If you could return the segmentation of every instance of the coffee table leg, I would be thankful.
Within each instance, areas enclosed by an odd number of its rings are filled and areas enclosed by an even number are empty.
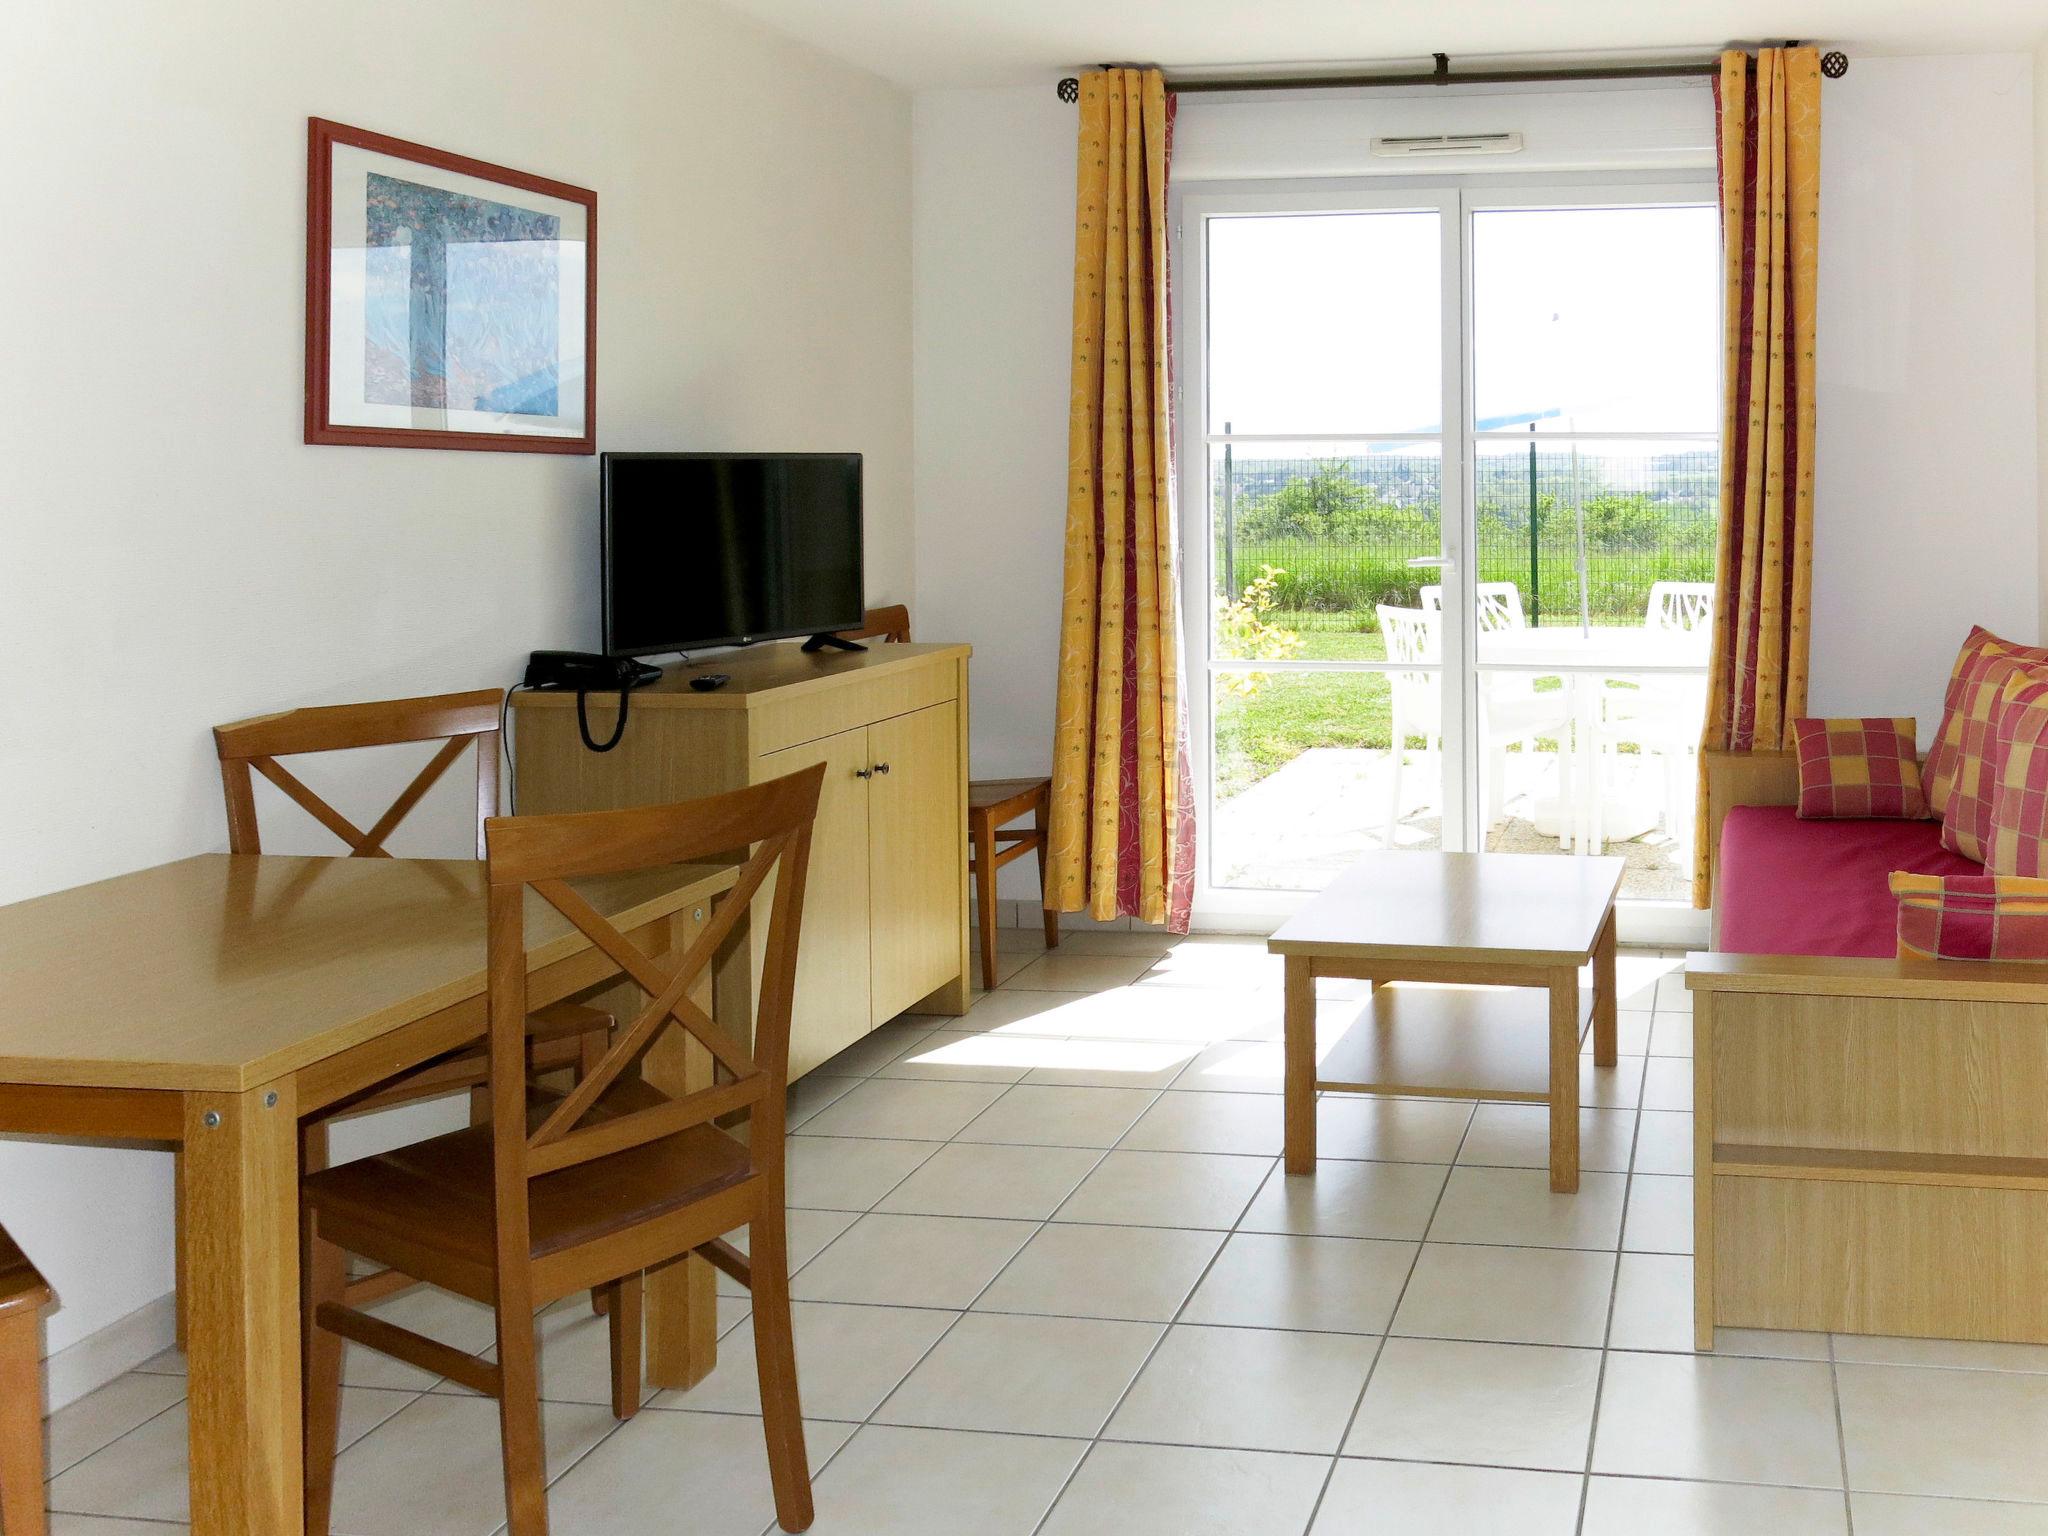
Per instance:
[[[1618,1007],[1616,969],[1616,917],[1614,909],[1610,908],[1595,947],[1593,958],[1595,992],[1593,1026],[1596,1065],[1605,1068],[1616,1067],[1618,1059]]]
[[[1556,970],[1550,988],[1550,1188],[1555,1193],[1573,1193],[1579,1188],[1579,1009],[1577,968]]]
[[[1315,1073],[1316,1066],[1315,991],[1311,959],[1291,954],[1285,958],[1285,989],[1283,1037],[1284,1073],[1284,1167],[1287,1174],[1313,1174],[1316,1163],[1316,1136]]]

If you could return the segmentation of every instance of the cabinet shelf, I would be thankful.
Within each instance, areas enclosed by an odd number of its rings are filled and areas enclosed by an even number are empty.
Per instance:
[[[2039,1158],[1753,1145],[1716,1144],[1713,1171],[1721,1176],[2036,1190],[2048,1190],[2048,1158]]]

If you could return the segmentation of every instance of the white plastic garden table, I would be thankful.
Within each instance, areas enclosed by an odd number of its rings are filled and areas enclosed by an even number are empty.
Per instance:
[[[1607,680],[1655,676],[1705,678],[1708,668],[1709,633],[1704,629],[1687,632],[1653,630],[1636,626],[1503,629],[1479,634],[1477,669],[1482,673],[1517,673],[1563,677],[1577,728],[1573,749],[1560,755],[1560,842],[1569,851],[1597,855],[1601,850],[1602,830],[1622,825],[1622,816],[1609,817],[1593,797],[1599,790],[1597,735],[1599,708]],[[1571,771],[1570,759],[1578,757],[1578,772]]]

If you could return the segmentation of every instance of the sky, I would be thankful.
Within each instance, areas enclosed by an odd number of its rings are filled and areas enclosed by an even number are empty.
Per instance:
[[[1472,230],[1474,415],[1480,422],[1544,413],[1538,431],[1712,432],[1718,428],[1719,256],[1716,209],[1702,208],[1513,209],[1477,212]],[[1438,213],[1431,211],[1237,217],[1209,221],[1210,430],[1256,433],[1434,432],[1442,416],[1441,246]]]

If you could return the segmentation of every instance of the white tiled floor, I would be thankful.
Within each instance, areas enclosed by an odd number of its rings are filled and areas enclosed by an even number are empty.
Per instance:
[[[1802,1533],[2048,1533],[2048,1349],[1725,1331],[1713,1358],[1690,1353],[1690,1016],[1670,958],[1625,954],[1622,1066],[1585,1070],[1585,1175],[1576,1197],[1548,1193],[1544,1112],[1531,1106],[1327,1098],[1320,1111],[1323,1162],[1313,1180],[1281,1175],[1277,966],[1256,943],[1081,932],[1049,958],[1016,931],[1005,934],[1005,984],[962,1019],[905,1019],[831,1061],[792,1092],[790,1188],[796,1335],[821,1536],[1292,1536]],[[583,1536],[681,1531],[752,1536],[773,1528],[744,1295],[721,1286],[722,1364],[692,1392],[658,1394],[629,1425],[608,1417],[603,1323],[569,1303],[542,1320],[554,1529]],[[335,1529],[342,1536],[491,1536],[502,1519],[494,1409],[458,1388],[358,1351],[350,1356]],[[51,1425],[53,1536],[169,1536],[185,1517],[183,1380],[170,1356],[59,1413]],[[467,1304],[419,1292],[384,1305],[467,1350],[488,1347],[489,1319]],[[1322,1006],[1340,1028],[1357,999],[1332,987]]]

